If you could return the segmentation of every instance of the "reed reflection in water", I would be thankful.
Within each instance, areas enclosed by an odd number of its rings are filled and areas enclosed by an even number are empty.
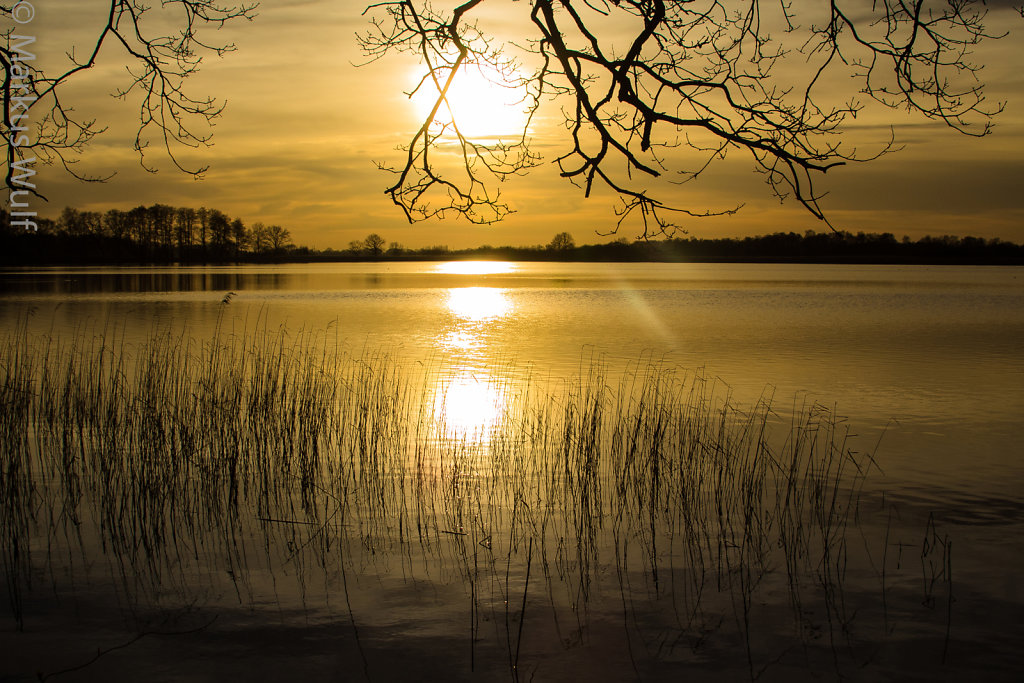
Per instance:
[[[396,601],[387,586],[402,585],[414,602],[444,591],[444,623],[430,627],[448,655],[435,655],[438,672],[469,671],[558,674],[564,660],[587,669],[595,680],[619,680],[632,669],[656,678],[679,665],[755,678],[766,666],[798,681],[823,668],[845,673],[886,658],[894,625],[912,620],[920,630],[920,570],[888,553],[896,530],[863,530],[888,515],[886,504],[861,505],[863,480],[874,473],[872,457],[850,448],[843,425],[821,407],[808,407],[780,441],[766,435],[777,424],[767,403],[741,410],[715,397],[714,383],[658,364],[640,364],[618,382],[608,382],[598,361],[555,391],[460,373],[412,373],[382,354],[351,356],[327,336],[279,331],[223,336],[206,341],[163,334],[133,348],[113,338],[82,338],[67,344],[24,334],[6,340],[0,440],[4,495],[0,525],[8,602],[17,623],[37,626],[38,573],[73,579],[52,582],[59,597],[87,583],[142,615],[156,608],[230,613],[232,601],[263,615],[275,602],[331,615],[332,595],[349,609],[348,622],[359,623],[379,680],[390,679],[380,653],[423,646],[408,601]],[[949,544],[940,530],[930,530],[921,557],[925,585],[927,657],[941,657],[949,638],[946,607],[952,604]],[[418,403],[417,386],[433,387],[433,404]],[[365,588],[353,599],[348,586],[356,581]],[[116,567],[106,578],[91,567]]]
[[[206,649],[172,664],[200,679],[213,659],[230,660],[228,677],[272,680],[272,658],[292,657],[293,674],[329,651],[348,679],[401,680],[403,663],[415,660],[425,679],[674,680],[967,679],[982,670],[987,680],[1007,680],[1022,661],[1012,633],[1019,601],[992,588],[997,571],[970,576],[972,557],[988,538],[992,555],[1014,557],[1012,525],[955,529],[895,500],[871,453],[877,439],[852,439],[842,417],[810,402],[775,412],[769,402],[731,401],[713,381],[665,362],[603,367],[599,357],[547,386],[509,356],[530,339],[517,325],[536,324],[539,299],[548,299],[560,334],[550,345],[578,355],[582,328],[565,297],[488,278],[487,265],[458,266],[482,270],[469,287],[434,284],[412,292],[326,297],[333,312],[341,298],[403,340],[411,329],[381,315],[383,300],[405,315],[420,310],[423,340],[408,357],[388,356],[353,333],[350,319],[315,333],[273,323],[260,331],[237,323],[251,292],[218,309],[221,292],[203,310],[224,312],[222,327],[122,339],[74,330],[52,337],[19,331],[0,344],[0,545],[11,624],[0,649],[14,654],[3,665],[13,671],[56,670],[92,660],[98,648],[133,642],[87,669],[100,679],[104,666],[150,643],[132,640],[139,632],[204,630],[186,642],[243,642],[255,622],[308,644],[311,631],[327,635],[321,650],[267,654],[250,665]],[[632,298],[590,292],[612,331],[629,331]],[[104,626],[122,618],[129,632],[84,644],[82,613]],[[631,294],[667,320],[668,304],[689,300],[685,291]],[[750,298],[739,314],[761,311],[777,327],[778,313]],[[152,626],[154,614],[193,619],[180,628]],[[52,594],[74,613],[60,631]],[[700,318],[692,306],[676,316],[676,332]],[[364,352],[356,354],[334,336],[342,325]],[[718,339],[697,327],[692,338]],[[752,357],[749,342],[735,355]],[[851,395],[835,394],[842,410]]]

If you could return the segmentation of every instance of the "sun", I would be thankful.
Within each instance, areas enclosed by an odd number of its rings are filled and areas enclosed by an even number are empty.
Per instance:
[[[506,75],[494,67],[486,64],[463,64],[458,71],[446,96],[447,104],[442,103],[435,118],[435,124],[455,124],[464,137],[473,139],[492,138],[509,138],[522,136],[528,117],[526,110],[528,106],[525,87],[517,84],[518,75],[513,72]],[[439,91],[432,81],[427,81],[412,98],[416,114],[422,120],[428,116],[437,99]]]

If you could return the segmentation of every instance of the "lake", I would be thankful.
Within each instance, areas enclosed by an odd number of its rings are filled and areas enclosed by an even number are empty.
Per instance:
[[[5,564],[11,616],[1,635],[13,680],[79,667],[67,679],[128,680],[139,670],[160,681],[246,675],[265,681],[302,674],[314,680],[903,680],[978,675],[1012,681],[1021,664],[1018,541],[1024,520],[1024,460],[1018,434],[1024,412],[1024,267],[420,262],[0,271],[0,320],[13,335],[8,343],[8,385],[22,345],[36,349],[25,366],[24,393],[46,394],[43,367],[73,388],[97,386],[59,412],[57,391],[25,408],[24,476],[8,466]],[[153,445],[189,458],[189,471],[150,471],[133,457]],[[116,412],[119,435],[70,414],[91,397]],[[213,481],[231,450],[253,455],[231,464],[230,495],[192,488],[205,471]],[[141,511],[156,503],[133,487],[158,481],[177,497],[152,511],[127,515],[117,500],[133,500]],[[286,479],[267,443],[294,454]],[[235,406],[230,417],[211,419],[203,406]],[[49,465],[74,450],[81,464]],[[106,365],[123,355],[124,369],[104,376]],[[54,639],[62,645],[59,660],[43,655]]]

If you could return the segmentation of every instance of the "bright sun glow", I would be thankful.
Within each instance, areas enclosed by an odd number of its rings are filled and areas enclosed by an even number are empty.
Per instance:
[[[460,318],[470,321],[482,321],[502,317],[509,314],[512,308],[512,304],[503,289],[484,287],[469,287],[467,288],[457,288],[448,290],[448,306],[452,313]]]
[[[491,137],[511,138],[520,136],[526,123],[524,89],[510,86],[507,78],[489,65],[462,65],[447,94],[448,108],[443,103],[437,114],[436,121],[440,123],[449,123],[453,119],[464,137],[476,139]],[[417,115],[421,120],[427,116],[436,101],[439,90],[430,82],[425,84],[413,98]]]
[[[475,373],[465,372],[454,376],[448,381],[438,386],[434,396],[434,411],[442,419],[445,431],[450,436],[476,435],[481,436],[494,427],[505,406],[505,395],[490,381],[486,375],[482,377]]]
[[[477,275],[498,274],[511,272],[516,268],[515,264],[509,262],[493,261],[453,261],[440,264],[435,268],[435,272],[446,274],[458,274]]]

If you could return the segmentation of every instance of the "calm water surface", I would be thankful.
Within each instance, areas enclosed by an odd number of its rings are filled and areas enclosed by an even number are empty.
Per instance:
[[[655,358],[720,379],[738,402],[752,403],[767,390],[778,410],[813,401],[833,406],[869,441],[887,430],[879,458],[889,474],[934,488],[1016,499],[1024,478],[1018,427],[1024,406],[1024,268],[991,267],[697,264],[461,263],[413,263],[297,264],[266,266],[49,269],[0,273],[0,320],[9,325],[28,314],[32,330],[60,333],[83,327],[115,326],[141,338],[156,326],[207,334],[217,325],[331,329],[352,347],[383,347],[407,359],[442,358],[456,371],[464,405],[473,403],[496,366],[511,363],[536,375],[569,376],[592,357],[603,359],[612,375],[641,358]],[[235,292],[227,306],[220,303],[227,292]]]
[[[1016,540],[1024,525],[1024,455],[1020,435],[1024,403],[1024,268],[800,265],[673,264],[448,263],[437,262],[208,267],[107,268],[12,270],[0,272],[0,324],[10,328],[25,320],[31,332],[61,337],[117,331],[132,339],[145,339],[156,328],[203,338],[218,329],[245,332],[256,328],[325,331],[353,349],[385,349],[403,364],[442,364],[448,374],[440,400],[448,422],[466,430],[488,426],[503,403],[495,387],[510,388],[527,376],[557,383],[598,361],[612,384],[638,362],[653,360],[719,380],[718,394],[748,405],[769,394],[782,424],[794,408],[817,402],[835,408],[851,428],[854,449],[873,451],[885,475],[868,495],[908,506],[907,518],[933,513],[956,542],[956,587],[963,648],[1000,653],[990,679],[1007,679],[999,668],[1020,655],[1011,615],[1022,600],[1017,587],[1021,553]],[[430,638],[448,633],[450,620],[464,618],[445,594],[430,594],[421,613],[411,606],[425,595],[408,581],[403,559],[400,581],[364,587],[350,598],[349,607],[385,632],[403,632],[401,623],[415,614],[420,661],[430,662]],[[590,647],[621,637],[602,634],[623,605],[594,609]],[[916,548],[890,562],[924,565],[924,554]],[[916,647],[913,638],[878,656],[898,661],[901,647]],[[314,634],[318,624],[307,621],[300,634]],[[249,637],[274,642],[274,636],[253,631]],[[560,630],[551,640],[574,647]],[[594,660],[593,655],[572,661],[575,668]],[[622,672],[637,671],[624,661]],[[911,546],[893,545],[893,554]]]

